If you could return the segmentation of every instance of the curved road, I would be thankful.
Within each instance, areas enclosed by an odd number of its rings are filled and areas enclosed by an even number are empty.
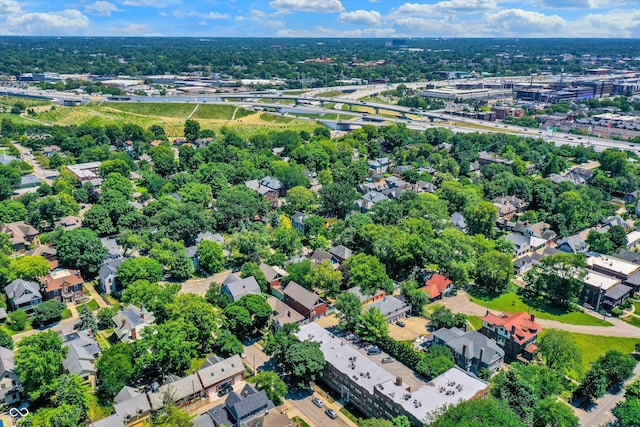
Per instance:
[[[561,329],[569,332],[593,335],[600,335],[633,338],[640,338],[640,329],[621,320],[609,317],[606,320],[614,325],[612,326],[598,326],[578,325],[563,323],[558,321],[543,319],[536,319],[543,329]],[[459,290],[456,296],[445,298],[437,302],[456,312],[461,312],[468,315],[484,316],[487,310],[486,308],[470,300],[468,293]],[[495,310],[488,310],[495,314],[500,314],[500,312]],[[586,312],[593,315],[593,312]],[[600,316],[593,316],[599,319]]]

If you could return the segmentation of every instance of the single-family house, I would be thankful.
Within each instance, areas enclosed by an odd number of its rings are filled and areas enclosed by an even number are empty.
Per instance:
[[[508,359],[515,360],[521,357],[525,361],[531,361],[537,348],[536,344],[537,336],[541,329],[534,316],[524,312],[512,314],[504,313],[501,315],[496,315],[487,311],[486,315],[482,317],[482,327],[480,331],[483,335],[495,340],[500,347],[504,349],[505,355]]]
[[[41,287],[44,292],[44,297],[46,300],[55,299],[65,303],[75,302],[84,298],[84,292],[83,288],[84,280],[77,270],[65,269],[59,268],[52,271],[46,276],[40,278]]]
[[[435,184],[425,181],[421,180],[417,180],[415,188],[416,188],[416,192],[421,193],[429,193],[433,194],[437,191],[437,187]]]
[[[388,322],[386,323],[392,323],[404,318],[411,313],[411,305],[406,302],[403,297],[397,297],[388,295],[381,299],[368,304],[363,307],[363,312],[373,308],[378,309]]]
[[[335,257],[337,261],[341,264],[353,254],[352,250],[342,245],[338,245],[331,248],[330,248],[328,252]]]
[[[307,214],[297,211],[295,211],[293,215],[291,217],[291,223],[292,227],[304,235],[306,227],[305,222],[305,221],[310,215],[311,214]]]
[[[74,332],[67,334],[62,334],[63,347],[68,348],[67,356],[63,362],[63,367],[66,373],[72,374],[76,374],[92,387],[96,386],[96,375],[97,371],[94,364],[100,354],[100,348],[94,338],[90,330],[84,330],[82,331]]]
[[[245,185],[250,188],[257,191],[260,195],[266,198],[270,203],[275,204],[277,201],[278,197],[284,197],[286,193],[286,190],[282,182],[276,178],[269,176],[263,178],[258,180],[254,180],[246,181]]]
[[[110,260],[102,265],[98,272],[98,276],[99,286],[103,292],[107,294],[111,294],[116,292],[118,287],[117,278],[117,270],[120,265],[124,262],[124,258],[117,258],[119,259]]]
[[[419,289],[421,291],[427,294],[431,302],[440,299],[445,296],[447,296],[452,292],[454,287],[452,281],[444,276],[438,273],[434,273],[427,279],[424,286]]]
[[[50,264],[50,269],[54,270],[58,267],[59,263],[57,256],[57,250],[54,246],[46,245],[38,245],[33,249],[26,252],[25,254],[29,256],[42,256]]]
[[[241,278],[231,272],[223,282],[221,289],[221,293],[228,295],[233,301],[237,301],[247,294],[261,294],[261,289],[256,279],[252,276]]]
[[[102,244],[107,251],[106,260],[112,260],[120,258],[124,256],[124,251],[122,247],[118,243],[116,237],[102,237],[101,240]]]
[[[310,258],[311,261],[316,264],[320,264],[323,261],[328,260],[334,268],[338,268],[339,264],[338,259],[334,255],[327,251],[320,249],[316,249],[312,254]]]
[[[538,263],[534,260],[533,256],[526,255],[517,259],[513,262],[514,270],[515,275],[523,275],[531,269]]]
[[[370,170],[374,173],[386,173],[391,165],[391,160],[386,157],[381,157],[368,161],[368,165]]]
[[[38,187],[42,184],[40,180],[36,175],[32,174],[28,174],[21,177],[19,188],[23,189],[30,188]]]
[[[126,308],[119,310],[112,319],[115,326],[114,332],[121,342],[131,342],[141,338],[141,333],[143,329],[156,323],[154,315],[143,307],[139,308],[133,304],[129,304]]]
[[[275,407],[273,403],[269,400],[264,390],[258,391],[247,383],[240,393],[232,391],[227,398],[224,404],[215,407],[207,412],[215,427],[265,426],[272,426],[266,423],[264,419]]]
[[[221,246],[225,246],[226,240],[222,234],[218,233],[212,233],[208,231],[204,231],[206,232],[201,232],[197,235],[195,240],[196,244],[199,243],[204,240],[208,240],[213,241],[221,245]]]
[[[265,276],[269,287],[275,286],[279,286],[282,278],[288,276],[288,272],[279,267],[275,266],[270,266],[263,262],[260,263],[259,268]]]
[[[38,231],[30,225],[22,221],[7,223],[2,226],[1,232],[8,234],[13,248],[14,252],[23,253],[33,245],[38,243]]]
[[[451,220],[452,222],[455,226],[457,228],[461,231],[465,233],[466,233],[467,229],[466,219],[465,218],[462,213],[458,212],[456,212],[451,215]]]
[[[7,301],[11,310],[16,310],[20,309],[29,312],[36,306],[41,303],[43,299],[40,290],[40,286],[37,282],[26,281],[22,279],[16,279],[4,288],[7,296]]]
[[[60,153],[63,151],[62,150],[59,146],[55,145],[49,145],[51,146],[46,146],[42,148],[44,156],[49,157],[56,153]]]
[[[17,403],[20,402],[22,389],[20,377],[15,368],[14,357],[15,353],[11,350],[4,347],[0,347],[0,404],[5,407],[8,407]]]
[[[640,253],[631,251],[626,249],[620,249],[620,251],[614,256],[617,258],[636,264],[640,264]]]
[[[463,369],[477,374],[482,369],[486,369],[490,371],[492,375],[496,374],[500,369],[504,361],[505,351],[498,346],[495,340],[488,337],[476,331],[471,331],[467,332],[457,328],[446,329],[442,328],[433,333],[432,344],[446,346],[452,351],[456,365]]]
[[[114,398],[114,415],[121,417],[126,423],[127,427],[136,427],[145,425],[151,414],[151,406],[146,393],[141,392],[136,388],[125,386]],[[104,424],[104,427],[111,427],[119,424]],[[96,425],[92,427],[100,427]]]
[[[393,167],[391,171],[394,176],[398,177],[402,177],[403,174],[408,171],[411,170],[415,169],[413,166],[409,165],[402,165],[394,167]]]
[[[354,209],[361,213],[366,213],[370,211],[376,203],[385,200],[389,200],[389,197],[380,192],[370,191],[362,196],[361,198],[355,201],[354,205]]]
[[[384,291],[379,289],[373,294],[363,294],[359,285],[354,287],[350,288],[346,292],[356,295],[358,297],[362,305],[365,305],[383,299],[385,295]]]
[[[284,302],[275,297],[267,297],[267,302],[270,306],[272,310],[272,315],[271,317],[273,329],[277,331],[286,324],[295,323],[300,325],[305,323],[307,320],[306,318]]]
[[[557,241],[556,249],[566,253],[582,253],[587,252],[588,246],[584,240],[579,234],[575,234],[561,239]]]
[[[61,218],[57,221],[55,221],[55,227],[61,227],[67,231],[82,227],[82,218],[75,216],[66,216]]]
[[[619,226],[624,228],[626,233],[630,230],[633,225],[631,221],[625,220],[618,215],[610,217],[601,220],[601,225],[598,229],[602,231],[606,231],[615,226]]]
[[[147,394],[151,405],[152,411],[160,411],[165,405],[169,399],[178,406],[185,406],[200,398],[204,397],[205,393],[197,373],[195,373],[185,377],[169,376],[169,380],[156,391]]]
[[[312,321],[325,316],[327,308],[325,301],[320,298],[319,296],[303,287],[295,282],[291,281],[283,290],[284,302],[289,306],[294,308],[299,313],[309,320]]]
[[[547,242],[543,239],[536,237],[528,235],[523,235],[512,233],[508,233],[504,238],[509,241],[511,241],[514,245],[515,254],[514,258],[518,258],[544,248]]]
[[[517,208],[512,204],[508,201],[500,198],[497,198],[498,202],[493,201],[493,205],[497,208],[499,218],[507,219],[511,219],[517,212]]]
[[[523,222],[517,222],[515,226],[513,227],[513,231],[516,231],[528,236],[536,237],[544,240],[548,242],[553,241],[557,238],[557,233],[551,229],[551,225],[547,223],[543,222],[539,222],[531,224],[527,221]]]
[[[219,357],[215,355],[211,355],[205,361],[200,370],[196,372],[200,380],[204,392],[208,395],[215,395],[223,387],[232,386],[244,380],[245,376],[245,367],[239,355],[235,355],[225,359]]]

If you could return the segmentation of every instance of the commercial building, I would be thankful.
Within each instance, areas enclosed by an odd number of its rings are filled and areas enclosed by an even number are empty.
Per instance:
[[[413,426],[421,426],[434,412],[448,405],[456,405],[461,402],[487,395],[489,388],[488,383],[456,366],[428,382],[422,381],[409,369],[405,379],[392,373],[380,364],[314,322],[301,327],[297,335],[298,339],[318,342],[326,360],[323,381],[330,387],[339,393],[344,402],[353,404],[368,417],[376,417],[389,419],[401,415],[407,416]]]

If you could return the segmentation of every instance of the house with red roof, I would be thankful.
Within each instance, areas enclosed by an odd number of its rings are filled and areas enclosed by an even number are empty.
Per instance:
[[[540,325],[535,321],[535,315],[523,312],[514,314],[504,313],[500,315],[496,315],[487,311],[486,315],[482,317],[482,327],[480,332],[490,338],[494,339],[505,351],[505,356],[510,359],[514,360],[531,361],[537,348],[536,343],[538,334],[541,329]]]
[[[423,292],[428,294],[430,301],[434,301],[440,299],[445,296],[447,296],[452,292],[453,288],[453,284],[451,280],[440,274],[435,273],[425,282],[425,286],[418,289]]]

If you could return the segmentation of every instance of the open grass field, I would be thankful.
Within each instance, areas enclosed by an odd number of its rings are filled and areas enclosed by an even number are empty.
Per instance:
[[[629,315],[629,316],[623,317],[620,319],[632,325],[640,328],[640,317],[633,315]]]
[[[558,321],[563,323],[579,325],[598,326],[612,326],[611,323],[584,313],[578,312],[567,312],[543,302],[536,302],[529,305],[523,301],[522,297],[514,292],[509,292],[495,298],[488,298],[475,296],[471,296],[472,300],[479,305],[486,306],[490,309],[500,311],[513,312],[529,312],[536,315],[538,318]]]
[[[54,109],[37,114],[36,119],[47,124],[68,125],[77,125],[86,124],[96,126],[130,123],[146,128],[155,124],[163,126],[168,137],[182,137],[185,119],[189,116],[200,123],[202,129],[212,129],[218,132],[222,126],[228,126],[238,133],[241,137],[248,137],[257,133],[264,133],[266,129],[304,131],[312,132],[318,125],[312,121],[302,120],[297,120],[293,117],[285,117],[259,112],[254,112],[235,105],[214,104],[133,103],[91,103],[84,106],[74,107],[58,107]],[[33,123],[19,116],[8,114],[14,120],[28,124]]]
[[[344,94],[340,91],[328,91],[326,92],[322,92],[317,94],[316,97],[321,98],[333,98]]]
[[[601,356],[610,350],[618,350],[624,353],[629,354],[633,352],[636,344],[640,340],[633,338],[612,337],[574,333],[569,333],[576,343],[582,354],[582,376],[586,373],[594,362]],[[543,330],[539,335],[538,339],[544,336],[548,330]],[[577,380],[578,375],[575,373]]]

